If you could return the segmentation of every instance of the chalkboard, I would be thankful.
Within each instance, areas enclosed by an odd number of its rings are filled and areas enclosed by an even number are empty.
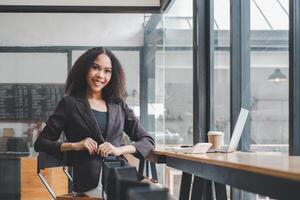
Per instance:
[[[0,84],[0,120],[46,120],[49,115],[53,112],[58,103],[64,94],[64,84]]]

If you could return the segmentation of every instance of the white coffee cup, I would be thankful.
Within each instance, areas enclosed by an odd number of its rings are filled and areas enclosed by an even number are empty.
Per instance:
[[[212,143],[212,147],[210,148],[216,149],[220,149],[223,144],[223,139],[224,133],[220,131],[209,131],[207,135],[208,135],[208,142],[211,143]]]

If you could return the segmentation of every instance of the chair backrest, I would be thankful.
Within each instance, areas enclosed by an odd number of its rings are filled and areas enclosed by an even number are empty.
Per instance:
[[[41,169],[57,167],[62,167],[67,165],[67,154],[63,153],[62,153],[59,155],[54,155],[48,154],[44,152],[39,152],[38,156],[37,157],[38,164],[37,166],[38,174]]]
[[[135,188],[130,188],[127,194],[127,199],[130,200],[154,200],[152,199],[159,200],[169,200],[171,199],[168,194],[168,190],[165,188],[152,188],[142,187],[139,187]]]
[[[123,160],[114,156],[108,156],[108,157],[103,159],[102,170],[102,184],[103,192],[105,192],[107,196],[107,199],[114,199],[115,191],[113,191],[115,183],[115,179],[112,179],[113,172],[113,168],[117,167],[121,167],[125,165],[127,165],[127,163]]]
[[[64,172],[70,181],[72,181],[72,178],[68,172],[66,168],[67,164],[67,155],[66,153],[62,153],[59,155],[51,155],[44,152],[39,152],[38,156],[37,157],[37,174],[44,185],[54,200],[55,198],[56,200],[56,196],[54,192],[50,186],[47,182],[44,176],[42,175],[41,170],[43,169],[57,167],[62,167]]]

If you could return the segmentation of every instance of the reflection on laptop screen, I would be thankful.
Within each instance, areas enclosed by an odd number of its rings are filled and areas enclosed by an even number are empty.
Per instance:
[[[228,150],[228,152],[235,151],[237,150],[238,144],[240,140],[245,124],[249,113],[249,111],[243,108],[241,108],[236,124],[230,142]]]

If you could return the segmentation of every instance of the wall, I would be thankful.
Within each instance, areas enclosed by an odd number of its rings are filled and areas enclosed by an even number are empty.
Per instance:
[[[23,47],[42,46],[105,46],[130,47],[138,47],[142,45],[143,41],[143,32],[144,14],[64,14],[58,13],[52,14],[42,13],[0,13],[0,46],[19,46]],[[67,76],[67,53],[6,53],[0,52],[0,83],[59,83],[64,84]],[[113,51],[120,60],[123,66],[127,80],[128,101],[129,105],[134,105],[139,104],[139,94],[132,95],[134,90],[139,91],[139,51]],[[15,136],[20,137],[26,136],[27,132],[31,122],[0,122],[0,136],[2,136],[3,128],[14,128]],[[72,61],[74,62],[84,51],[73,51]]]
[[[82,46],[141,46],[143,43],[143,32],[144,14],[68,14],[56,13],[52,14],[42,13],[0,13],[0,39],[1,37],[0,46]]]

